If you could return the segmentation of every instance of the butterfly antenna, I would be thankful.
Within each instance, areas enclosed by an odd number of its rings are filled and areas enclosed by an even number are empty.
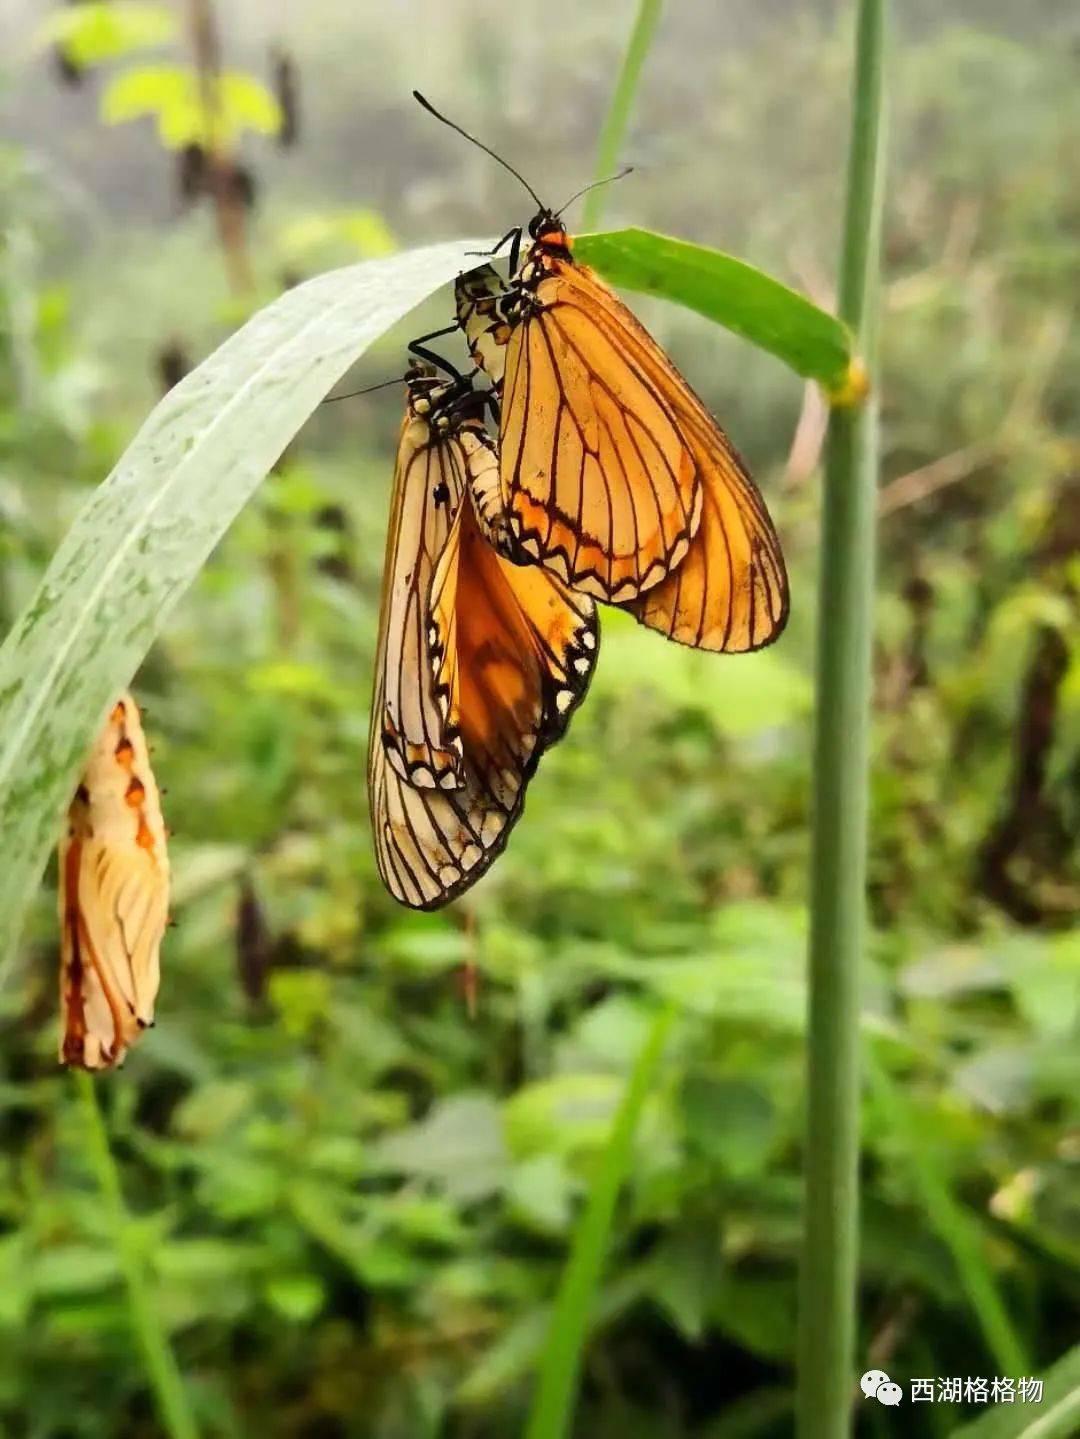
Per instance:
[[[524,176],[493,150],[440,112],[418,91],[413,89],[413,96],[423,108],[439,121],[455,131],[468,141],[482,150],[516,178],[529,193],[539,210],[546,210],[545,206]]]
[[[399,377],[359,390],[325,397],[321,404],[328,403],[364,395],[396,385],[404,383],[403,377]]]
[[[625,177],[633,172],[634,166],[628,166],[615,174],[602,179],[591,182],[578,191],[555,212],[557,218],[562,216],[563,212],[573,203],[591,190],[613,183]]]

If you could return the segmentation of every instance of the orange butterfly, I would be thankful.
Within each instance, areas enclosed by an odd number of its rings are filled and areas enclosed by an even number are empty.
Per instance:
[[[474,360],[502,393],[500,489],[509,537],[519,556],[549,567],[572,587],[627,608],[643,623],[684,644],[731,653],[759,648],[777,638],[788,617],[788,587],[781,548],[764,503],[738,454],[679,372],[613,291],[572,256],[572,242],[557,214],[544,207],[524,180],[540,209],[528,226],[531,243],[520,268],[516,264],[522,231],[511,231],[500,244],[512,239],[510,283],[504,284],[490,265],[458,280],[457,312]],[[441,121],[478,143],[417,96]]]
[[[108,1068],[121,1061],[129,1048],[152,1021],[159,982],[159,949],[168,920],[169,869],[161,807],[136,704],[128,693],[116,701],[90,756],[69,810],[66,831],[59,848],[59,908],[61,923],[61,1003],[65,1022],[58,1055],[63,1064],[92,1069]]]
[[[571,592],[543,569],[517,567],[497,551],[503,544],[496,455],[482,418],[487,398],[473,390],[470,378],[440,379],[430,365],[416,365],[407,373],[407,408],[399,442],[385,562],[368,764],[369,797],[378,869],[396,899],[420,910],[440,907],[474,883],[501,851],[523,806],[525,789],[543,751],[562,736],[591,679],[599,644],[594,602]]]

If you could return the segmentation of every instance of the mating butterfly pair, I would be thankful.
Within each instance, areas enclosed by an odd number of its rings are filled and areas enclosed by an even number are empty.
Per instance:
[[[560,736],[584,695],[598,652],[596,599],[617,605],[675,641],[711,651],[745,652],[776,639],[787,619],[788,589],[781,547],[760,495],[735,450],[680,374],[614,293],[574,257],[560,218],[542,205],[529,227],[530,244],[519,268],[520,231],[515,231],[508,282],[490,264],[459,278],[456,290],[457,323],[492,391],[477,392],[471,375],[439,380],[430,368],[409,371],[407,413],[400,439],[387,550],[369,757],[369,788],[377,861],[388,890],[403,903],[425,909],[442,906],[476,881],[504,846],[541,753]],[[494,446],[483,421],[488,407],[499,417],[499,442]]]
[[[489,264],[458,280],[456,321],[492,391],[477,391],[470,375],[441,378],[426,364],[409,370],[406,415],[400,435],[384,574],[368,772],[378,869],[393,896],[414,908],[438,908],[474,883],[503,848],[543,751],[561,737],[591,678],[600,644],[595,600],[616,604],[673,640],[710,651],[739,652],[759,648],[779,636],[788,614],[787,580],[780,546],[762,499],[736,452],[680,374],[624,305],[590,270],[576,263],[562,221],[527,187],[538,205],[523,265],[516,264],[523,233],[515,230],[507,282]],[[168,904],[169,872],[159,800],[134,700],[124,695],[111,711],[72,803],[60,854],[62,1061],[94,1069],[116,1064],[152,1018]],[[485,428],[486,409],[500,417],[497,447]]]

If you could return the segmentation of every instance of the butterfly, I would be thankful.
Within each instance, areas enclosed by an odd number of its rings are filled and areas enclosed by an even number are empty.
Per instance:
[[[501,395],[500,488],[509,540],[520,556],[545,566],[572,587],[629,609],[641,622],[679,642],[710,650],[735,652],[756,649],[776,639],[787,621],[788,587],[781,547],[763,500],[737,452],[678,370],[614,292],[589,268],[576,262],[560,215],[546,207],[518,173],[496,156],[526,187],[540,208],[527,227],[530,243],[519,267],[522,230],[511,230],[496,249],[512,240],[509,283],[489,265],[457,281],[457,315],[474,359]],[[428,110],[488,153],[493,153],[418,97]]]
[[[544,569],[518,566],[505,556],[496,451],[483,420],[488,399],[467,376],[439,377],[428,364],[416,364],[406,374],[407,403],[398,446],[385,561],[368,761],[369,800],[378,868],[391,895],[411,908],[434,909],[455,898],[476,881],[500,853],[523,806],[525,790],[544,750],[562,736],[590,681],[600,640],[595,606],[588,596],[573,593]]]
[[[117,699],[95,744],[68,811],[65,831],[59,847],[59,911],[61,923],[61,964],[60,987],[63,1027],[58,1056],[63,1064],[94,1070],[115,1066],[152,1020],[159,983],[159,950],[168,921],[169,868],[161,806],[136,703],[128,693]]]

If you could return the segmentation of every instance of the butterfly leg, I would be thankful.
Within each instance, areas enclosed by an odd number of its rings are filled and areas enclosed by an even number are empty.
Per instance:
[[[515,275],[518,269],[523,236],[523,230],[519,226],[513,233],[513,239],[509,253],[508,272],[511,278]]]
[[[423,335],[409,342],[407,349],[410,354],[433,365],[456,380],[462,380],[461,372],[449,361],[427,348],[428,341],[457,333],[459,327],[456,323]]]
[[[508,241],[512,242],[510,253],[510,273],[513,274],[516,270],[522,242],[523,229],[519,226],[511,229],[489,250],[483,251],[467,252],[468,254],[479,257],[490,258],[498,255]]]

